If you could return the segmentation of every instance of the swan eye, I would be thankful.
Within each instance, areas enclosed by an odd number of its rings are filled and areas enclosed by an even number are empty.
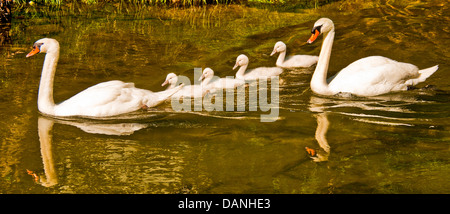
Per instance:
[[[321,33],[321,29],[322,25],[314,27],[311,31],[312,34],[315,34],[316,29],[319,33]]]
[[[35,48],[39,48],[40,51],[41,46],[45,43],[34,43],[33,46],[33,50]]]

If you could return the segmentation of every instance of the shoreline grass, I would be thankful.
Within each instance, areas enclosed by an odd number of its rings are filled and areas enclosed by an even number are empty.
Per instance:
[[[39,11],[59,11],[68,14],[83,14],[91,12],[118,13],[125,13],[127,14],[138,13],[151,7],[156,7],[165,9],[170,8],[182,8],[199,7],[215,5],[241,5],[263,9],[275,10],[281,12],[294,12],[295,10],[304,9],[317,8],[321,6],[337,0],[15,0],[13,5],[14,9],[13,11],[14,15],[20,14],[35,13]]]

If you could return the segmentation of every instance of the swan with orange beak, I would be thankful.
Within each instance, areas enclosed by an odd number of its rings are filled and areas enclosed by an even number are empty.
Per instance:
[[[132,112],[140,109],[144,107],[153,107],[159,105],[169,98],[175,93],[180,90],[182,86],[179,86],[167,91],[155,92],[143,89],[136,88],[133,83],[126,83],[118,80],[114,80],[97,84],[82,91],[70,98],[56,105],[53,99],[53,87],[54,77],[59,56],[60,45],[57,40],[49,38],[43,38],[34,43],[32,51],[25,56],[30,57],[39,53],[46,53],[41,76],[38,95],[38,107],[39,111],[46,115],[62,117],[72,116],[87,117],[107,117]]]
[[[312,34],[306,43],[313,43],[322,33],[324,38],[317,65],[312,77],[310,87],[314,93],[322,95],[334,95],[340,93],[348,93],[359,96],[375,96],[391,92],[404,91],[413,86],[425,81],[429,77],[438,69],[437,65],[432,67],[420,70],[415,65],[396,61],[382,56],[371,56],[360,59],[352,63],[333,76],[327,79],[327,74],[330,57],[335,34],[335,29],[334,24],[329,18],[320,18],[314,25],[311,32]]]

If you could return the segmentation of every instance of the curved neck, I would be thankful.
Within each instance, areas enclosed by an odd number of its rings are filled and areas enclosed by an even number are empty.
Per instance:
[[[334,29],[331,30],[331,31],[325,34],[324,35],[324,39],[319,57],[317,65],[311,80],[311,87],[312,91],[318,94],[327,95],[333,95],[333,92],[330,91],[328,85],[326,77],[327,77],[328,66],[331,54],[332,47],[335,33]]]
[[[208,85],[213,78],[213,76],[207,76],[207,78],[206,76],[200,84],[203,88],[204,87]]]
[[[47,52],[45,58],[41,76],[39,88],[38,99],[38,108],[41,112],[46,114],[53,115],[54,111],[55,104],[53,98],[53,87],[54,77],[59,56],[59,49]]]
[[[169,84],[169,86],[165,89],[167,90],[175,88],[178,81],[173,81],[173,82]]]
[[[239,79],[244,79],[244,74],[248,66],[248,64],[241,66],[237,72],[236,73],[236,78]]]
[[[282,65],[285,59],[286,55],[286,51],[281,51],[283,52],[280,52],[276,62],[276,65],[280,65],[278,66]]]

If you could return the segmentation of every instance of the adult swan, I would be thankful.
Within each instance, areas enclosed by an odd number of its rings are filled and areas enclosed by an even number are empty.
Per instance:
[[[316,68],[312,77],[310,86],[313,92],[322,95],[334,95],[338,93],[349,93],[360,96],[374,96],[390,92],[407,90],[408,86],[413,86],[424,81],[438,69],[438,65],[420,71],[417,66],[407,63],[398,62],[382,56],[372,56],[360,59],[352,63],[332,77],[327,80],[326,78],[331,51],[335,34],[335,30],[333,22],[327,18],[320,18],[314,25],[312,31],[312,35],[307,42],[312,43],[320,34],[324,34],[324,39]]]
[[[74,116],[103,117],[112,116],[135,111],[143,107],[152,107],[157,105],[169,98],[173,94],[180,90],[182,86],[173,89],[168,91],[164,91],[155,93],[147,90],[136,88],[133,83],[127,83],[116,80],[100,83],[90,87],[79,93],[67,100],[59,104],[55,104],[53,98],[53,84],[55,71],[59,56],[59,43],[54,39],[44,38],[35,42],[32,51],[26,55],[26,58],[41,52],[46,54],[43,66],[40,83],[38,97],[38,107],[39,111],[45,114],[53,116]]]

